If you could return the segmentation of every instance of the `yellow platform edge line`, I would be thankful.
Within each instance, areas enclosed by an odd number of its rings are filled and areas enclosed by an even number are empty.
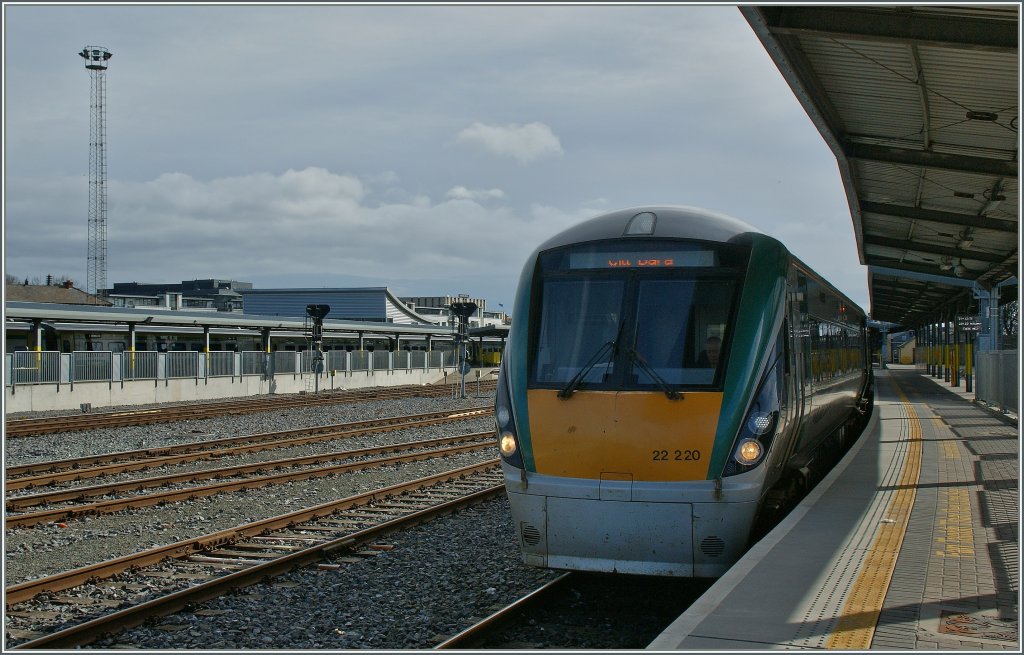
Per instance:
[[[906,531],[915,499],[920,472],[923,446],[921,423],[908,398],[890,377],[891,383],[903,405],[907,415],[908,435],[908,450],[897,489],[890,499],[883,521],[878,530],[862,566],[839,615],[839,620],[826,645],[827,649],[856,650],[867,650],[870,646]]]

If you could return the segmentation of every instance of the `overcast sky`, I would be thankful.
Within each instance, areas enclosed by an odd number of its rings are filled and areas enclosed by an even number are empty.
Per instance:
[[[773,235],[867,310],[866,270],[859,265],[850,214],[833,156],[735,6],[24,6],[4,5],[4,270],[21,278],[67,275],[86,288],[90,78],[78,53],[87,44],[111,50],[107,80],[108,282],[166,282],[210,278],[250,281],[258,287],[386,286],[400,295],[472,294],[510,309],[523,261],[540,242],[570,225],[614,209],[650,204],[690,205],[727,213]]]

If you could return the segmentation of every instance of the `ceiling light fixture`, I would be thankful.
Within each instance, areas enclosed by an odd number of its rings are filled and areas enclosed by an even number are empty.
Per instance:
[[[981,111],[968,111],[966,114],[966,118],[970,120],[977,120],[991,122],[998,120],[998,114],[993,112]]]
[[[968,250],[972,248],[974,243],[974,239],[970,232],[969,228],[961,232],[959,236],[959,240],[957,244],[959,248],[964,250]]]

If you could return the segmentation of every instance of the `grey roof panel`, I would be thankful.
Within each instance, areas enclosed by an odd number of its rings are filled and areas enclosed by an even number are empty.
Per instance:
[[[975,281],[984,288],[1004,282],[1017,273],[1019,246],[1019,6],[792,6],[743,7],[739,8],[837,158],[846,190],[861,263],[887,270],[885,275],[869,269],[872,318],[909,324],[933,319],[936,312],[971,301],[964,281]],[[950,279],[947,285],[930,278],[925,290],[916,275]],[[963,264],[964,280],[954,277],[955,264]],[[904,279],[892,271],[907,271]],[[906,288],[919,293],[907,296]]]

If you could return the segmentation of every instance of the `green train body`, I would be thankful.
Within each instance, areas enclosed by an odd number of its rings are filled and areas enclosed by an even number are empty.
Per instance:
[[[864,311],[791,254],[782,243],[733,218],[688,207],[650,207],[613,212],[572,227],[542,244],[526,261],[520,280],[496,398],[497,433],[507,487],[524,561],[541,567],[708,578],[721,575],[745,550],[755,525],[832,468],[871,408],[872,384]]]

